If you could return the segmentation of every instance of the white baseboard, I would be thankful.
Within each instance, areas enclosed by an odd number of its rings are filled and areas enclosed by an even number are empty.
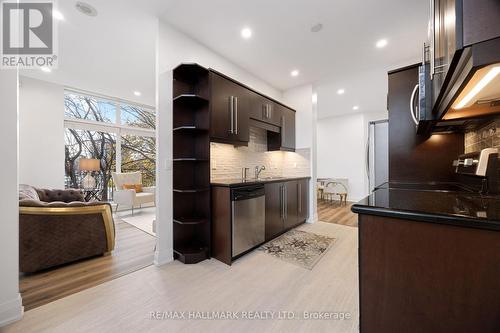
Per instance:
[[[163,254],[164,252],[169,253],[173,253],[173,249],[170,251],[160,251],[156,250],[154,254],[154,265],[157,266],[161,266],[169,263],[173,261],[174,260],[173,255],[165,254]]]
[[[318,222],[318,216],[317,212],[311,216],[309,216],[309,217],[306,221],[306,223],[310,223],[311,224],[317,222]]]
[[[24,312],[24,308],[22,304],[22,300],[20,294],[18,293],[17,297],[4,303],[0,304],[0,327],[8,325],[21,319]]]

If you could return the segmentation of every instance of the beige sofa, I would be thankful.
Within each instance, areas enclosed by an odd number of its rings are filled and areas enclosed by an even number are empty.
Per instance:
[[[115,185],[115,189],[113,197],[113,201],[117,204],[116,211],[120,205],[124,206],[131,207],[133,215],[134,211],[134,207],[140,207],[145,204],[151,203],[155,203],[155,187],[143,187],[143,192],[139,193],[132,189],[124,189],[123,185],[128,184],[142,184],[142,176],[141,172],[119,173],[113,172],[112,177]]]

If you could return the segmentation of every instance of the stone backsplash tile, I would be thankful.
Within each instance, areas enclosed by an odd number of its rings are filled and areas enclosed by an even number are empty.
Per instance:
[[[500,148],[500,116],[498,118],[478,129],[474,131],[470,131],[465,133],[465,152],[467,153],[479,151],[486,148]]]
[[[295,153],[291,152],[267,152],[267,134],[265,130],[254,127],[250,127],[250,140],[247,147],[234,147],[233,145],[217,143],[211,143],[211,179],[214,180],[241,178],[242,172],[242,168],[247,167],[250,169],[248,174],[250,178],[254,178],[254,171],[256,166],[265,166],[266,169],[260,174],[260,177],[283,177],[310,176],[310,149],[297,149]]]

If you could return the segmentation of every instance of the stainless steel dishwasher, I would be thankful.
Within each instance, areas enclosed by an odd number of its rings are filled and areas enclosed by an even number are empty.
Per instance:
[[[265,240],[265,194],[263,185],[253,185],[235,188],[231,190],[232,222],[232,256],[234,257],[264,242]]]

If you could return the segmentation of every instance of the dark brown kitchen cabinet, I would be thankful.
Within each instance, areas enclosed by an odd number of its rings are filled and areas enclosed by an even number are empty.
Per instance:
[[[302,223],[303,222],[308,218],[308,185],[309,183],[308,179],[302,179],[297,181],[298,207],[298,223]]]
[[[284,231],[284,223],[282,217],[283,213],[282,204],[282,191],[283,183],[266,183],[265,186],[265,193],[266,197],[265,212],[266,217],[265,222],[265,237],[266,241],[270,240]]]
[[[282,115],[282,125],[281,130],[282,142],[281,147],[287,149],[295,151],[295,112],[291,110],[284,107],[280,107]]]
[[[266,204],[266,240],[270,240],[285,231],[292,228],[305,221],[308,216],[308,210],[307,206],[308,200],[308,179],[300,179],[291,181],[265,184]]]
[[[231,143],[237,145],[244,145],[248,143],[249,139],[249,120],[251,97],[251,92],[247,89],[231,80],[216,73],[210,72],[211,92],[211,121],[210,136],[213,141],[219,141],[225,143]]]
[[[281,126],[281,113],[278,104],[258,94],[254,93],[252,96],[250,117],[257,120],[271,124],[277,126]]]
[[[460,76],[458,72],[462,70],[461,60],[466,54],[465,50],[470,46],[500,37],[500,2],[496,0],[430,0],[430,17],[429,21],[430,33],[429,47],[430,53],[430,75],[432,82],[432,95],[433,105],[438,105],[449,95],[452,82]]]
[[[275,104],[276,113],[280,115],[280,132],[278,133],[268,132],[268,151],[275,151],[279,150],[286,151],[295,151],[295,112],[292,110],[278,104]]]
[[[283,184],[284,188],[283,200],[285,205],[284,210],[284,218],[283,218],[285,230],[289,229],[297,225],[299,220],[298,219],[298,181],[290,181]]]

